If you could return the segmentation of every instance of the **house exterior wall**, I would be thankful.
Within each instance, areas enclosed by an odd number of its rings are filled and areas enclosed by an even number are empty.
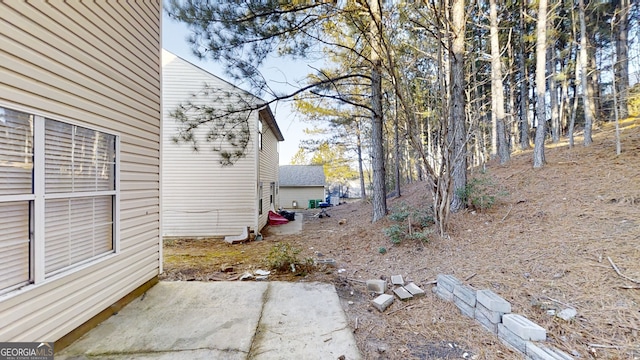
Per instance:
[[[235,99],[222,96],[214,99],[215,94],[223,92],[237,93],[238,89],[190,63],[168,52],[163,49],[163,122],[164,126],[162,163],[163,167],[162,181],[163,211],[162,216],[164,237],[207,237],[239,234],[242,228],[248,226],[255,230],[257,225],[258,203],[258,165],[256,147],[257,137],[258,111],[253,111],[248,119],[250,134],[250,138],[246,155],[230,166],[222,166],[220,152],[213,151],[209,143],[200,140],[197,152],[193,150],[193,145],[188,143],[176,143],[172,140],[178,133],[178,126],[175,119],[169,113],[188,101],[202,105],[218,105],[221,110],[232,104]],[[196,136],[201,139],[206,131],[206,127],[200,127],[196,132]],[[211,90],[208,96],[201,93],[206,85]],[[263,194],[268,193],[269,185],[267,181]]]
[[[259,231],[268,223],[268,212],[272,207],[275,211],[279,208],[278,195],[278,166],[279,162],[278,141],[274,133],[271,128],[267,126],[266,121],[261,120],[263,123],[262,147],[259,151],[260,164],[259,169],[259,180],[263,185],[263,191],[262,198],[263,210],[258,219],[258,227]]]
[[[320,186],[297,187],[281,186],[280,189],[280,203],[283,208],[288,209],[292,209],[292,202],[296,200],[299,209],[306,209],[309,204],[309,200],[316,200],[320,199],[324,201],[325,195],[324,187]]]
[[[0,89],[0,106],[115,134],[119,140],[119,202],[115,217],[119,219],[119,239],[112,254],[31,283],[0,295],[0,341],[56,341],[159,274],[161,266],[160,219],[160,143],[161,139],[160,42],[161,0],[140,2],[78,2],[10,1],[0,2]],[[42,259],[35,257],[35,265],[40,268]]]

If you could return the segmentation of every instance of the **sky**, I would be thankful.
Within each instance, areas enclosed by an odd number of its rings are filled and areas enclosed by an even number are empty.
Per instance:
[[[185,25],[172,20],[163,12],[162,35],[162,45],[164,49],[225,80],[234,83],[224,73],[224,67],[210,60],[201,60],[193,55],[188,44],[185,39],[189,35],[189,31]],[[311,128],[310,124],[301,122],[302,116],[291,111],[290,102],[280,101],[270,105],[272,111],[285,140],[279,143],[280,156],[279,161],[280,165],[287,165],[298,150],[300,140],[305,139],[304,128]],[[272,88],[278,91],[286,92],[293,88],[286,83],[294,83],[304,78],[308,72],[313,71],[305,61],[294,61],[287,59],[270,59],[261,70]],[[241,84],[235,84],[243,89]]]

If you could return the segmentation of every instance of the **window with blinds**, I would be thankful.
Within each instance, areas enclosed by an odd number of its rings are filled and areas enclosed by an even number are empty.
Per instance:
[[[44,140],[45,158],[45,232],[46,236],[45,251],[45,274],[48,275],[59,270],[105,253],[113,252],[113,204],[115,193],[115,136],[54,120],[46,119]]]
[[[0,225],[3,230],[0,234],[0,292],[5,292],[28,283],[37,283],[48,277],[115,251],[117,185],[116,172],[117,150],[117,136],[88,128],[0,107]],[[35,263],[35,259],[44,259],[44,264]]]
[[[29,282],[31,275],[30,263],[31,249],[30,221],[31,213],[30,208],[34,200],[32,176],[33,170],[33,134],[34,118],[29,114],[0,107],[0,230],[0,285],[0,290],[19,286]]]

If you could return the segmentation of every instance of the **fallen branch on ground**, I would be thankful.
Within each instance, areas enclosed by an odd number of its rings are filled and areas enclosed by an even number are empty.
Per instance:
[[[501,222],[503,222],[507,217],[510,213],[513,207],[513,205],[511,205],[508,211],[505,216],[501,219]]]
[[[570,308],[574,308],[575,310],[575,307],[566,303],[560,301],[549,297],[547,296],[542,296],[542,298],[544,298],[548,300],[556,303]]]
[[[617,274],[625,279],[635,283],[640,284],[640,281],[633,279],[621,273],[617,266],[616,265],[610,257],[607,257],[608,260]]]

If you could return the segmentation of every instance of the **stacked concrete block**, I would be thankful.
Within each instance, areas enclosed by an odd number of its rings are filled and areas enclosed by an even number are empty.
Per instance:
[[[458,279],[451,275],[438,274],[437,279],[437,285],[435,288],[435,292],[437,296],[444,300],[449,301],[453,301],[454,297],[453,292],[455,287],[462,284]]]
[[[526,347],[526,354],[530,359],[535,360],[573,360],[574,358],[570,355],[558,349],[535,343],[531,342],[527,342]]]
[[[502,341],[523,353],[526,354],[526,346],[529,341],[546,341],[546,330],[523,316],[516,314],[506,314],[502,316],[502,323],[498,325],[498,336]]]
[[[462,314],[472,318],[476,317],[475,316],[476,298],[476,290],[467,285],[459,284],[454,287],[453,296],[453,301],[455,305],[459,308]]]
[[[511,304],[490,290],[477,290],[463,284],[457,279],[450,275],[439,274],[436,281],[437,285],[433,288],[433,292],[442,299],[453,302],[460,309],[461,313],[475,319],[488,330],[497,335],[500,340],[522,354],[528,359],[537,360],[567,360],[574,359],[569,355],[552,347],[533,343],[537,341],[546,341],[546,330],[521,315],[511,314]],[[407,291],[411,292],[410,285],[403,286]]]
[[[478,290],[476,293],[476,300],[475,319],[484,327],[492,333],[497,334],[498,330],[498,326],[502,321],[502,317],[503,315],[511,312],[511,304],[490,290]]]

